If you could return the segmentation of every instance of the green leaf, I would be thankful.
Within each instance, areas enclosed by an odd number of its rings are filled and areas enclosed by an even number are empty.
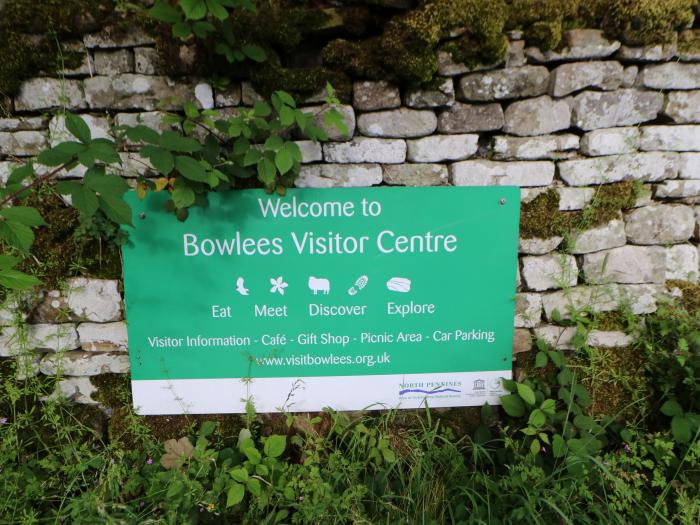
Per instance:
[[[505,412],[512,417],[522,417],[525,413],[525,406],[521,398],[516,394],[509,394],[501,397],[501,403]]]
[[[548,355],[556,367],[561,368],[563,364],[563,360],[562,356],[559,352],[555,351],[548,351]]]
[[[251,166],[258,163],[262,159],[262,154],[256,149],[249,149],[246,153],[243,159],[243,167]]]
[[[43,151],[37,156],[36,161],[40,164],[51,167],[59,166],[68,162],[73,158],[73,154],[65,151],[58,147],[54,147]]]
[[[182,18],[180,11],[174,7],[160,0],[148,11],[150,17],[160,21],[172,24],[179,22]]]
[[[78,154],[78,159],[81,164],[88,168],[92,167],[95,163],[96,159],[93,153],[90,149],[86,149]]]
[[[9,221],[0,222],[0,238],[21,251],[27,253],[32,245],[34,238],[34,234],[31,229],[31,228],[21,223]]]
[[[269,474],[269,470],[267,466],[263,464],[260,464],[256,465],[255,470],[256,474],[260,476],[266,476]]]
[[[242,46],[241,50],[245,56],[254,61],[260,63],[266,61],[266,54],[264,50],[258,46],[249,44]]]
[[[276,135],[272,135],[266,140],[264,145],[266,149],[276,152],[280,150],[284,145],[284,140],[280,136]]]
[[[691,428],[691,424],[689,419],[679,415],[675,415],[672,419],[671,424],[671,429],[675,440],[679,442],[684,443],[689,442],[692,436]]]
[[[81,142],[86,145],[90,144],[92,139],[91,132],[89,127],[82,118],[71,113],[66,113],[65,118],[65,125],[67,130]]]
[[[274,183],[276,174],[276,170],[275,165],[269,158],[264,157],[257,163],[258,179],[265,184],[269,186]]]
[[[186,116],[191,119],[197,118],[199,115],[199,111],[195,104],[190,101],[185,101],[183,105],[183,109],[185,113]]]
[[[552,448],[553,454],[555,458],[560,458],[566,455],[568,447],[564,439],[558,434],[554,434],[552,441]]]
[[[291,95],[284,91],[279,90],[281,91],[276,91],[275,93],[279,98],[282,102],[289,106],[294,107],[296,107],[296,103],[294,99]]]
[[[98,197],[100,210],[112,221],[118,224],[124,224],[133,226],[131,217],[132,211],[129,205],[121,198],[108,195],[102,195]]]
[[[684,411],[678,402],[674,400],[668,400],[661,406],[660,411],[665,415],[670,417],[683,415]]]
[[[270,106],[266,103],[261,101],[257,101],[254,105],[254,112],[255,116],[260,117],[266,117],[271,114],[271,110]]]
[[[121,197],[129,188],[129,187],[125,180],[118,176],[112,175],[101,175],[94,172],[87,172],[84,179],[86,185],[91,189],[103,195],[108,195],[116,197]]]
[[[182,135],[173,131],[166,131],[159,137],[159,143],[162,147],[171,151],[187,153],[193,153],[201,150],[202,147],[200,143],[193,139]]]
[[[91,144],[89,150],[92,155],[97,159],[107,164],[115,164],[120,162],[121,160],[117,151],[115,143],[106,139],[95,139]]]
[[[293,166],[294,162],[291,155],[287,149],[283,148],[278,151],[275,155],[275,164],[280,173],[284,174],[290,170]]]
[[[523,383],[517,383],[517,391],[520,396],[527,404],[534,405],[536,401],[535,395],[532,389],[527,385]]]
[[[192,34],[192,28],[190,24],[186,22],[177,22],[172,27],[172,33],[174,37],[179,38],[185,38]]]
[[[536,355],[535,366],[538,368],[542,368],[546,366],[548,362],[548,358],[545,352],[539,351]]]
[[[41,281],[35,277],[20,271],[12,269],[0,269],[0,286],[10,289],[17,290],[24,290],[42,283]]]
[[[543,411],[539,409],[534,409],[531,413],[528,419],[528,424],[536,428],[540,428],[544,425],[546,421],[546,417]]]
[[[240,503],[245,495],[245,487],[239,483],[233,482],[229,488],[226,497],[226,508],[231,507]]]
[[[197,20],[201,19],[205,17],[207,13],[207,8],[206,4],[204,0],[180,0],[180,4],[185,14],[186,18],[193,20]]]
[[[540,407],[543,412],[548,415],[554,415],[556,410],[556,404],[555,400],[551,399],[545,399],[542,403]]]
[[[22,182],[28,177],[30,177],[34,175],[33,165],[32,162],[27,162],[27,163],[13,169],[7,181],[7,186],[18,184]]]
[[[206,0],[206,5],[209,11],[213,16],[222,21],[228,18],[229,14],[227,10],[216,0]]]
[[[243,447],[241,451],[245,454],[249,461],[254,465],[259,464],[262,458],[260,452],[256,449],[254,445],[248,445],[250,446]]]
[[[280,123],[286,127],[292,125],[295,121],[295,110],[287,106],[282,106],[279,111]]]
[[[193,190],[189,187],[183,184],[175,187],[171,195],[172,200],[176,207],[180,209],[187,208],[193,205],[195,201],[195,194]]]
[[[575,416],[573,421],[574,425],[580,429],[585,430],[589,430],[596,424],[592,417],[580,414]]]
[[[139,154],[142,157],[149,159],[151,163],[158,171],[160,173],[167,176],[174,168],[174,160],[172,154],[165,149],[155,146],[145,146],[140,149]]]
[[[72,204],[84,217],[92,217],[99,207],[99,202],[96,193],[92,190],[78,183],[76,189],[71,192]]]
[[[19,263],[20,259],[16,257],[4,254],[0,254],[0,270],[7,269],[11,269]]]
[[[166,496],[167,499],[171,499],[175,498],[180,495],[184,488],[184,484],[179,480],[174,480],[169,484]]]
[[[192,30],[196,36],[202,39],[206,38],[207,34],[215,31],[214,25],[209,22],[205,21],[197,21],[192,24]]]
[[[284,451],[286,447],[286,436],[282,435],[272,435],[265,440],[264,449],[264,453],[266,457],[276,458],[280,456]]]
[[[530,446],[530,450],[531,454],[536,455],[540,452],[541,448],[541,445],[538,439],[534,439],[531,443]]]
[[[243,483],[247,480],[249,476],[247,471],[245,467],[238,467],[232,470],[228,473],[235,481]]]
[[[0,215],[11,221],[18,222],[27,226],[36,227],[46,224],[45,223],[39,212],[34,207],[16,206],[15,207],[2,209],[0,211]]]
[[[191,157],[185,156],[175,156],[175,166],[182,176],[190,180],[201,182],[207,182],[209,178],[206,170],[203,164],[199,161]]]
[[[156,131],[144,125],[138,125],[133,127],[127,127],[125,133],[128,138],[133,142],[144,142],[152,144],[159,144],[160,136]]]
[[[254,478],[247,479],[246,486],[250,493],[257,497],[261,495],[262,491],[261,484],[259,480]]]

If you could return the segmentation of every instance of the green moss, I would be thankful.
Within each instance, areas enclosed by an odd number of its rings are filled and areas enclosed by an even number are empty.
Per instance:
[[[669,42],[673,41],[677,32],[693,21],[694,11],[698,5],[698,0],[617,0],[611,2],[603,17],[602,25],[608,34],[621,39],[630,45],[644,45]]]
[[[333,69],[342,70],[352,77],[377,80],[390,78],[390,73],[386,70],[375,52],[379,42],[379,38],[371,38],[363,41],[356,42],[340,39],[333,40],[324,47],[322,54],[324,64]]]
[[[131,403],[130,378],[129,374],[102,374],[91,378],[92,385],[96,387],[96,391],[92,394],[92,398],[101,404],[108,407],[115,408]]]
[[[346,101],[350,100],[351,84],[349,78],[342,73],[324,68],[285,68],[267,63],[250,70],[250,79],[258,92],[267,98],[274,90],[284,89],[296,97],[303,98],[316,94],[328,81],[332,84],[339,99]]]
[[[562,23],[561,19],[556,19],[552,21],[538,21],[533,23],[525,35],[527,44],[538,47],[543,50],[555,49],[560,44],[562,37]]]
[[[43,0],[39,2],[31,0],[12,0],[4,3],[0,11],[0,95],[12,95],[16,93],[23,80],[41,71],[52,72],[60,68],[61,56],[66,67],[77,67],[81,59],[80,55],[63,52],[59,46],[65,39],[76,38],[88,32],[97,30],[114,10],[114,2],[110,0]]]
[[[691,315],[695,315],[700,309],[700,283],[695,283],[679,280],[669,280],[666,284],[669,289],[678,288],[682,294],[679,300],[680,305]]]
[[[26,259],[21,265],[21,270],[40,276],[46,288],[57,288],[68,276],[85,275],[101,278],[117,279],[121,277],[121,261],[118,248],[114,243],[98,240],[93,238],[77,239],[75,234],[80,224],[78,211],[71,207],[67,207],[51,190],[32,193],[26,204],[37,208],[47,224],[35,230],[35,238],[32,248],[32,257]]]
[[[700,53],[700,29],[695,29],[693,30],[687,30],[680,33],[678,39],[678,50],[680,54],[695,54]]]
[[[626,181],[618,183],[598,186],[594,198],[589,206],[580,211],[568,212],[559,211],[559,195],[555,189],[549,189],[521,207],[520,236],[524,238],[546,238],[554,236],[570,237],[573,233],[601,225],[619,217],[620,211],[634,206],[641,190],[640,184],[635,181]]]

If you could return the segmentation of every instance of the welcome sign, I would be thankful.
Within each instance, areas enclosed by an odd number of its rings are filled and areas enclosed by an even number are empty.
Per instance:
[[[134,210],[135,226],[123,251],[125,294],[134,405],[139,414],[214,413],[244,413],[246,400],[251,399],[258,411],[313,411],[328,407],[338,409],[439,407],[496,404],[503,393],[499,378],[510,378],[520,197],[518,187],[452,187],[396,188],[290,189],[285,197],[255,189],[210,195],[208,208],[193,208],[184,224],[163,210],[167,194],[152,194],[140,202],[134,192],[127,197]]]

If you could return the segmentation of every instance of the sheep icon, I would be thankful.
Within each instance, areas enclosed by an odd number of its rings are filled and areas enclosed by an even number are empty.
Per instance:
[[[315,296],[320,291],[325,295],[329,294],[330,290],[330,283],[328,279],[324,278],[318,278],[310,276],[308,281],[308,285],[309,289],[313,291]]]

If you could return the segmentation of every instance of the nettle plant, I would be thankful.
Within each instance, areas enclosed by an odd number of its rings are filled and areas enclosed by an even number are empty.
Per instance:
[[[81,224],[102,219],[118,225],[132,226],[131,208],[123,198],[130,186],[120,175],[123,161],[120,155],[134,145],[142,161],[152,166],[155,177],[138,176],[135,188],[142,199],[149,192],[167,191],[170,197],[164,206],[181,221],[187,220],[190,207],[206,205],[209,192],[253,186],[252,179],[269,191],[283,195],[299,172],[302,158],[300,148],[290,138],[295,131],[315,141],[327,140],[327,133],[315,123],[312,115],[297,108],[294,99],[283,91],[273,93],[270,104],[261,101],[229,118],[218,118],[214,110],[200,110],[190,102],[184,103],[184,116],[170,114],[166,121],[180,128],[159,132],[141,124],[116,128],[116,139],[93,138],[89,127],[80,116],[65,113],[65,127],[75,140],[66,141],[41,152],[36,158],[15,169],[0,192],[0,239],[10,253],[0,256],[0,286],[11,289],[25,289],[40,283],[37,278],[15,269],[21,257],[29,255],[34,238],[33,229],[45,224],[37,208],[25,204],[28,196],[41,187],[50,186],[61,195],[69,196],[71,205],[79,211]],[[340,114],[332,108],[324,114],[325,125],[333,125],[348,133]],[[327,104],[337,104],[332,86],[327,85]],[[63,179],[83,172],[82,178]]]

